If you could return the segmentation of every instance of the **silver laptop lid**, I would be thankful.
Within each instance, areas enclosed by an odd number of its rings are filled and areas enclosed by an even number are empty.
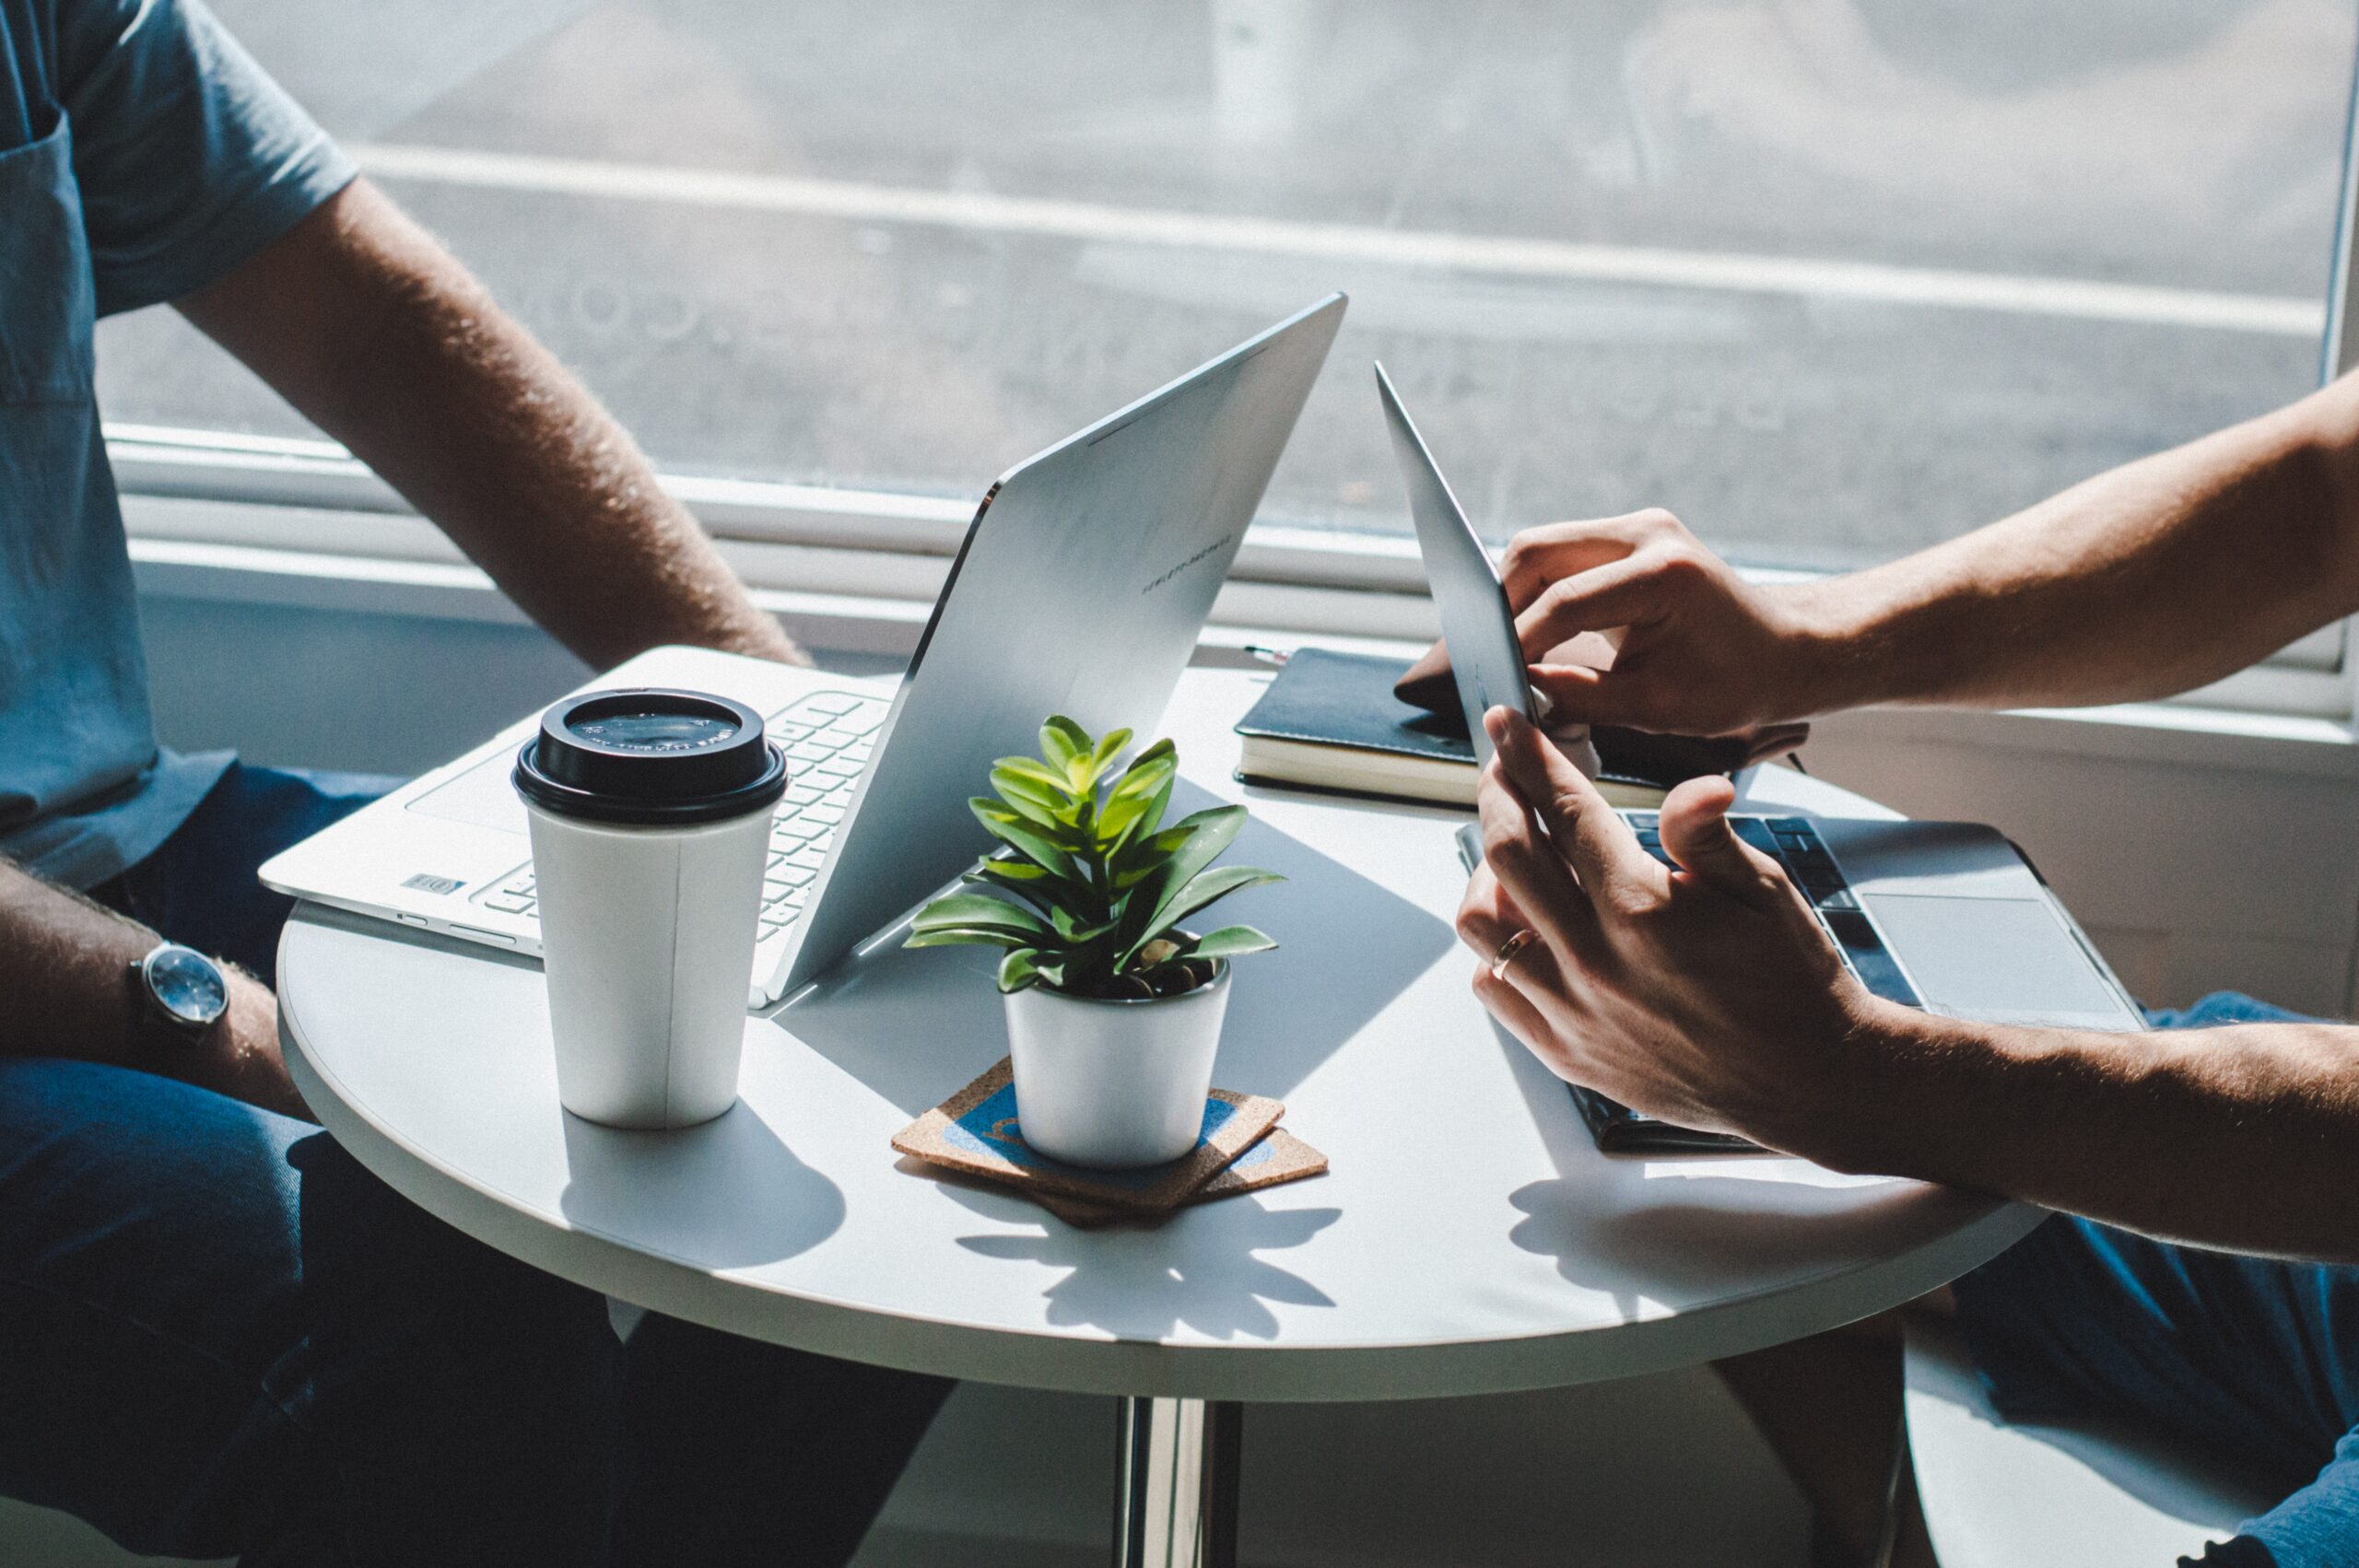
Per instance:
[[[1374,370],[1392,441],[1407,490],[1421,556],[1442,628],[1461,702],[1479,761],[1487,765],[1494,752],[1482,718],[1493,706],[1508,705],[1539,722],[1512,609],[1492,562],[1399,399],[1380,362]]]
[[[1347,302],[1339,292],[1011,470],[991,488],[969,528],[802,919],[764,994],[782,997],[817,976],[973,861],[989,843],[967,807],[996,757],[1034,752],[1042,719],[1062,712],[1096,733],[1124,726],[1149,736],[1180,676],[1332,341]]]

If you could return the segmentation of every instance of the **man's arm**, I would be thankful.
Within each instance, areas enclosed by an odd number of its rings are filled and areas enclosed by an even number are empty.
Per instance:
[[[37,999],[32,1005],[0,1006],[0,1056],[44,1056],[89,1060],[179,1078],[285,1114],[308,1116],[281,1060],[275,999],[261,981],[225,966],[230,998],[229,1012],[201,1037],[188,1040],[146,1016],[130,979],[130,967],[160,940],[146,928],[0,860],[0,998]]]
[[[1533,677],[1572,720],[1708,734],[1872,704],[2077,705],[2157,698],[2224,677],[2359,606],[2359,375],[2267,415],[2102,474],[2014,516],[1889,565],[1802,585],[1749,586],[1665,511],[1531,529],[1511,543],[1502,570],[1528,654],[1537,661],[1578,633],[1623,628],[1611,671],[1540,663]],[[1445,664],[1437,647],[1403,684],[1403,695],[1447,701]]]
[[[1838,1169],[1925,1178],[2032,1201],[2168,1238],[2248,1252],[2359,1263],[2359,1027],[2271,1025],[2130,1035],[2004,1027],[1937,1017],[1872,998],[1850,975],[1776,862],[1736,839],[1723,815],[1733,791],[1726,779],[1690,780],[1664,802],[1661,841],[1682,870],[1661,868],[1573,765],[1526,722],[1502,709],[1490,716],[1498,755],[1480,790],[1485,855],[1460,912],[1459,931],[1484,960],[1474,988],[1487,1007],[1557,1074],[1677,1124],[1732,1131]],[[1539,933],[1496,975],[1488,963],[1523,928]]]
[[[180,302],[182,310],[435,521],[538,623],[592,665],[604,669],[657,643],[693,643],[799,663],[805,661],[772,619],[756,607],[691,516],[660,489],[643,454],[583,387],[511,319],[444,249],[364,181],[355,182],[217,283]]]

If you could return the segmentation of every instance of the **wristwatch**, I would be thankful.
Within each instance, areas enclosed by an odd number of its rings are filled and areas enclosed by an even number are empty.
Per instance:
[[[200,953],[184,945],[164,942],[129,966],[133,988],[152,1019],[192,1039],[207,1032],[227,1011],[229,998],[226,979],[218,965]]]

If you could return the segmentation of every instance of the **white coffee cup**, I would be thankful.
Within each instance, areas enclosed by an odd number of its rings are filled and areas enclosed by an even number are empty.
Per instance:
[[[714,1118],[734,1104],[770,819],[786,784],[785,760],[753,710],[726,697],[677,690],[638,689],[595,692],[557,704],[519,755],[512,779],[527,808],[559,1097],[566,1109],[593,1121],[628,1128],[681,1128]]]

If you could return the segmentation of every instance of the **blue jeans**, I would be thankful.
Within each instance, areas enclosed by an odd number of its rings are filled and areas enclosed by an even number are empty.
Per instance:
[[[317,1564],[593,1568],[597,1564],[839,1564],[851,1557],[949,1387],[944,1381],[831,1361],[650,1315],[625,1346],[612,1333],[603,1299],[478,1245],[391,1192],[316,1129],[160,1077],[75,1061],[0,1058],[0,1493],[73,1512],[135,1551],[241,1559],[251,1568]],[[366,802],[373,783],[236,767],[158,854],[94,893],[180,939],[267,975],[286,905],[252,881],[260,860]]]
[[[2274,1509],[2242,1525],[2236,1540],[2213,1548],[2206,1562],[2256,1568],[2328,1568],[2359,1562],[2359,1268],[2283,1262],[2170,1245],[2082,1219],[2060,1215],[1954,1287],[1960,1324],[1998,1410],[2015,1421],[2107,1415],[2126,1418],[2218,1453],[2224,1462],[2287,1494]],[[2150,1014],[2156,1028],[2192,1028],[2248,1022],[2315,1022],[2234,993],[2217,993],[2183,1011]]]

